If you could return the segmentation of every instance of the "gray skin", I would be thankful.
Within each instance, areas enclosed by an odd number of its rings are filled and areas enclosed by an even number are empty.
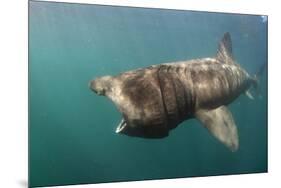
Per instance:
[[[120,74],[116,76],[106,76],[98,78],[90,82],[90,88],[99,95],[106,96],[112,100],[122,114],[123,118],[117,128],[115,132],[132,136],[151,138],[162,138],[168,136],[170,130],[175,128],[182,122],[191,118],[196,118],[209,130],[211,134],[232,151],[236,151],[239,145],[237,128],[230,112],[226,106],[237,98],[241,93],[245,93],[254,84],[256,84],[256,79],[253,78],[233,60],[230,34],[226,33],[219,44],[217,55],[213,58],[206,58],[155,65],[149,67],[126,72]],[[246,94],[251,97],[249,93]]]

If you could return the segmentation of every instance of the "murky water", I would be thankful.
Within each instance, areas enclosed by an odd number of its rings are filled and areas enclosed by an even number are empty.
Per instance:
[[[30,186],[39,186],[152,179],[260,172],[267,172],[267,75],[266,70],[260,79],[259,96],[255,95],[256,100],[250,100],[243,94],[228,107],[232,112],[239,130],[240,144],[239,150],[233,153],[212,137],[204,127],[196,120],[190,120],[183,123],[170,133],[169,137],[154,140],[130,137],[116,134],[115,129],[121,119],[121,115],[113,104],[106,98],[95,95],[88,87],[89,81],[96,77],[106,75],[115,75],[121,72],[164,62],[176,61],[202,57],[215,57],[218,43],[223,34],[228,31],[232,35],[234,57],[252,76],[263,63],[267,63],[267,17],[185,11],[150,9],[41,2],[31,2],[29,16],[29,92],[30,148],[29,157],[30,167]]]

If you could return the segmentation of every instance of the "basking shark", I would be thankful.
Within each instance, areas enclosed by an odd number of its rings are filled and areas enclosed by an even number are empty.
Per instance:
[[[117,107],[123,117],[115,132],[130,136],[134,136],[148,138],[162,138],[169,135],[169,131],[175,128],[184,121],[193,118],[198,119],[209,131],[214,137],[226,146],[232,151],[236,151],[239,146],[239,141],[237,128],[233,117],[227,106],[232,102],[241,94],[246,94],[248,97],[253,98],[249,91],[252,86],[257,87],[257,75],[251,76],[238,64],[235,61],[232,54],[232,45],[230,33],[225,33],[219,44],[216,56],[209,58],[204,58],[154,65],[144,68],[125,72],[115,76],[105,76],[94,79],[90,83],[90,88],[99,95],[108,97]]]

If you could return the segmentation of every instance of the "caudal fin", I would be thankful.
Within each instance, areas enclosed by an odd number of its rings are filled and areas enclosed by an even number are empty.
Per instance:
[[[254,80],[253,85],[256,90],[258,87],[259,81],[261,76],[266,68],[266,63],[263,63],[260,67],[256,73],[253,77],[253,82]]]
[[[260,78],[264,71],[265,71],[266,67],[267,64],[265,63],[263,63],[259,68],[257,72],[256,72],[252,78],[252,85],[256,92],[258,96],[261,96],[260,92],[259,87]],[[250,92],[249,90],[251,89],[247,90],[245,94],[251,99],[253,99],[253,97],[249,97]]]

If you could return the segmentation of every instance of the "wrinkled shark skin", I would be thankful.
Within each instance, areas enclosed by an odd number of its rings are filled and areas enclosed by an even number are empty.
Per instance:
[[[149,67],[126,72],[120,74],[116,76],[106,76],[95,79],[90,82],[90,88],[96,93],[107,97],[112,100],[122,114],[123,118],[118,126],[116,130],[117,133],[146,138],[162,138],[168,136],[170,130],[175,128],[182,122],[191,118],[197,118],[209,131],[212,135],[232,151],[236,151],[239,146],[238,132],[233,118],[231,113],[226,106],[237,98],[240,94],[245,93],[251,98],[249,91],[251,86],[256,84],[256,79],[252,77],[238,64],[233,60],[231,38],[229,33],[225,33],[219,44],[217,54],[214,58],[205,58],[155,65]]]

